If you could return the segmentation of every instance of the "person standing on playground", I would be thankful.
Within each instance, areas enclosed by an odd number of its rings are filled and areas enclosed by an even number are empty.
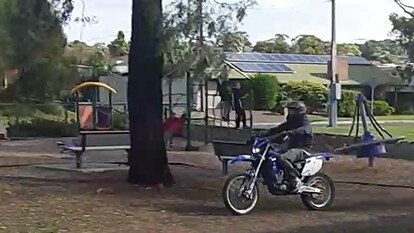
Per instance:
[[[239,82],[236,82],[232,89],[232,93],[233,107],[236,113],[236,128],[238,128],[240,127],[240,123],[241,121],[243,125],[243,129],[247,127],[246,122],[246,116],[242,101],[248,95],[246,95],[242,97],[241,96],[240,90],[241,86]]]
[[[221,115],[223,120],[225,121],[229,121],[230,117],[230,113],[232,105],[232,101],[231,90],[227,82],[222,82],[224,83],[219,84],[219,93],[221,100]]]

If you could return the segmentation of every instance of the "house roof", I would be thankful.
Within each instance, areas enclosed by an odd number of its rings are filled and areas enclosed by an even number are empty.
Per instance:
[[[397,77],[392,76],[389,72],[384,71],[369,62],[365,62],[358,57],[353,57],[343,56],[340,58],[355,62],[348,64],[349,70],[348,72],[349,76],[349,80],[340,82],[344,85],[368,85],[372,84],[379,85],[404,85],[404,81]],[[291,73],[265,73],[267,74],[275,76],[281,84],[287,83],[290,81],[310,81],[325,84],[329,84],[327,68],[328,68],[327,63],[293,63],[292,61],[288,63],[273,62],[269,60],[269,63],[276,63],[283,64],[294,71]],[[119,56],[111,59],[110,64],[113,72],[124,73],[128,73],[128,56]],[[245,79],[249,76],[252,77],[258,73],[244,72],[232,63],[236,62],[229,60],[225,62],[233,69],[230,70],[229,79]],[[259,53],[237,53],[239,56],[244,54],[248,55],[257,54],[261,55]],[[281,54],[263,54],[268,55],[276,56]],[[320,57],[326,59],[325,56],[312,56],[315,57]],[[307,57],[307,55],[297,55],[294,56],[300,56]]]
[[[389,73],[382,71],[376,67],[372,65],[367,66],[365,65],[349,65],[349,80],[341,81],[341,84],[346,85],[403,85],[404,81],[396,77],[391,76]],[[284,84],[290,81],[308,81],[315,82],[323,84],[329,84],[330,80],[328,79],[327,70],[327,65],[299,64],[288,64],[287,66],[295,71],[292,73],[265,73],[276,77],[279,83]],[[239,71],[232,69],[229,75],[229,79],[246,79]],[[259,73],[244,73],[252,77]]]
[[[348,71],[349,79],[341,82],[344,85],[400,85],[404,83],[401,79],[392,76],[389,72],[385,72],[374,65],[366,62],[362,62],[348,63]],[[306,64],[302,63],[293,63],[291,60],[290,63],[282,63],[278,61],[273,63],[284,64],[294,71],[290,73],[266,73],[266,74],[275,76],[281,84],[291,81],[309,81],[324,84],[328,84],[331,82],[328,78],[328,66],[326,62],[325,64],[319,63],[310,63]],[[233,65],[229,75],[229,79],[245,79],[245,74],[252,77],[258,73],[242,72],[238,67]],[[227,62],[233,64],[232,60]],[[267,62],[272,63],[270,60]]]

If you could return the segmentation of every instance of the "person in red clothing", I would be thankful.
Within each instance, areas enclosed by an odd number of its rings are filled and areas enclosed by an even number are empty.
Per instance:
[[[163,125],[164,136],[165,144],[167,147],[167,148],[171,146],[170,140],[173,136],[175,132],[176,134],[181,129],[185,122],[186,118],[186,114],[182,114],[180,117],[176,117],[176,113],[172,113],[170,117],[166,118],[166,119]]]

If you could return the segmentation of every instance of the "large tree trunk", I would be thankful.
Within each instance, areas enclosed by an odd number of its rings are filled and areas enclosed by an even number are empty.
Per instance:
[[[128,182],[136,184],[151,185],[155,185],[159,184],[170,185],[174,182],[169,167],[163,135],[162,122],[162,92],[161,88],[163,61],[161,49],[162,23],[162,9],[161,0],[133,0],[132,27],[132,37],[129,58],[128,101],[130,125],[131,145],[131,149],[129,153],[129,162],[130,166]]]

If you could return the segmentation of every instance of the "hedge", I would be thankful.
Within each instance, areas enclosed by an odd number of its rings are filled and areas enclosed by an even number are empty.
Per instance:
[[[268,110],[273,108],[276,104],[276,97],[279,92],[279,85],[276,78],[271,75],[258,74],[253,77],[251,81],[251,86],[253,93],[253,110]]]

